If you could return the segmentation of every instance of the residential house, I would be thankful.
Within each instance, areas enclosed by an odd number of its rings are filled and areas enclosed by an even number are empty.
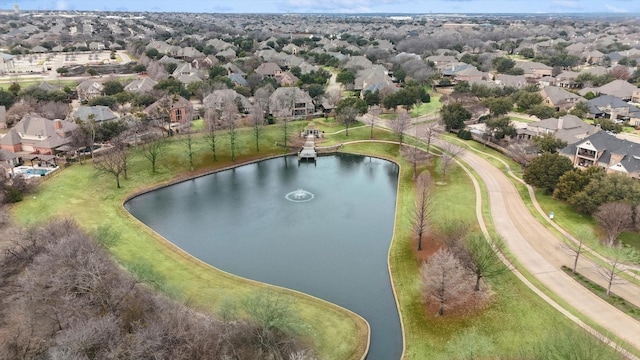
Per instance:
[[[282,117],[304,117],[308,115],[312,115],[315,111],[315,106],[312,99],[307,92],[297,87],[283,87],[276,89],[269,99],[269,111],[273,116]]]
[[[363,69],[367,69],[372,68],[373,64],[369,59],[364,56],[351,56],[346,63],[345,62],[344,68],[349,69],[359,70]]]
[[[457,72],[454,77],[454,80],[457,82],[468,81],[466,82],[477,80],[489,80],[489,74],[478,70],[475,66],[471,66]]]
[[[209,56],[198,58],[196,58],[191,61],[192,66],[197,69],[208,69],[218,64],[219,63],[219,59],[212,55],[207,55]]]
[[[554,108],[558,111],[563,110],[567,110],[571,108],[576,105],[580,101],[585,99],[564,89],[559,87],[550,86],[542,89],[540,93],[543,99],[542,103],[546,105]]]
[[[289,71],[285,71],[275,76],[276,81],[282,86],[291,86],[297,84],[299,80],[296,76]]]
[[[243,76],[246,75],[239,67],[232,63],[227,63],[221,66],[227,70],[227,71],[229,75],[235,73],[235,74],[239,74]]]
[[[234,85],[241,86],[245,86],[245,87],[249,85],[247,81],[241,74],[233,73],[231,75],[230,73],[227,77]]]
[[[282,51],[295,55],[296,55],[300,52],[301,48],[292,43],[289,44],[285,45],[282,49]]]
[[[205,77],[203,73],[199,70],[193,67],[191,63],[180,63],[172,74],[173,77],[182,83],[186,85],[192,83],[202,81]]]
[[[7,150],[16,153],[25,153],[54,154],[58,148],[71,142],[72,132],[79,126],[74,123],[61,120],[49,120],[33,114],[26,115],[0,139],[0,149]]]
[[[543,136],[546,134],[550,134],[557,138],[570,144],[575,143],[599,131],[598,127],[588,124],[576,116],[572,115],[565,115],[559,118],[551,118],[542,120],[527,124],[525,128],[518,129],[517,134],[519,139],[530,139],[536,136]]]
[[[626,81],[622,80],[615,80],[611,82],[597,88],[595,88],[597,94],[612,95],[618,97],[624,101],[630,101],[632,97],[633,93],[639,91],[638,87]]]
[[[354,83],[354,90],[359,90],[363,94],[367,91],[374,92],[383,88],[388,88],[397,90],[392,78],[388,74],[388,70],[382,65],[376,65],[370,68],[358,71]]]
[[[587,63],[594,65],[595,64],[600,64],[603,60],[605,56],[606,55],[597,50],[592,51],[584,53],[583,56],[586,59]]]
[[[524,74],[523,74],[526,78],[539,79],[545,76],[553,76],[553,68],[544,64],[536,62],[530,61],[516,61],[515,67],[520,68],[524,70]]]
[[[112,111],[109,107],[100,105],[94,106],[81,106],[77,109],[71,112],[68,116],[66,120],[73,122],[79,122],[77,121],[86,122],[92,120],[98,123],[106,122],[118,119],[118,115]]]
[[[540,88],[543,88],[549,86],[555,86],[556,78],[555,78],[551,76],[545,76],[539,79],[538,79],[537,83]]]
[[[636,179],[640,179],[640,144],[626,140],[619,139],[615,136],[601,130],[577,143],[569,145],[558,152],[571,159],[575,167],[582,168],[586,168],[592,166],[599,166],[604,168],[609,173],[621,173]]]
[[[6,174],[10,174],[12,168],[19,166],[23,163],[22,157],[15,153],[4,149],[0,149],[0,172],[4,170]]]
[[[216,90],[211,93],[204,98],[202,102],[205,111],[211,109],[219,111],[222,111],[226,103],[233,102],[238,108],[239,112],[243,113],[250,112],[251,104],[246,97],[238,93],[234,90],[230,89],[224,89],[222,90]]]
[[[640,109],[630,104],[615,96],[609,95],[603,95],[587,101],[590,116],[596,119],[601,118],[611,119],[615,121],[629,121],[629,124],[633,126],[640,126]]]
[[[275,78],[277,74],[278,75],[282,73],[282,69],[276,63],[270,62],[260,64],[255,70],[255,74],[256,73],[264,77]]]
[[[233,49],[229,48],[228,49],[221,51],[216,54],[216,56],[220,56],[223,57],[228,60],[231,60],[236,58],[236,53]]]
[[[92,42],[90,43],[89,44],[89,49],[93,51],[100,51],[105,50],[105,46],[103,43],[97,42]]]
[[[176,58],[182,59],[186,61],[191,61],[197,58],[203,58],[206,56],[201,52],[193,47],[185,47],[179,49],[176,54]]]
[[[563,72],[557,75],[555,79],[555,85],[560,87],[567,88],[577,88],[581,86],[576,82],[576,78],[577,78],[579,74],[575,72],[571,71],[563,71]]]
[[[494,80],[495,83],[502,86],[514,88],[519,89],[525,88],[528,84],[526,78],[522,75],[516,75],[498,74]]]
[[[183,124],[191,121],[195,118],[195,113],[193,105],[189,100],[177,95],[168,94],[163,97],[143,110],[152,119],[165,121],[170,120],[170,122]]]
[[[434,56],[430,56],[425,59],[428,62],[432,62],[437,70],[441,71],[445,69],[450,67],[453,63],[454,64],[458,63],[458,61],[454,56],[442,55],[432,55]]]
[[[78,100],[83,103],[85,103],[92,99],[97,97],[102,96],[104,88],[101,82],[90,79],[81,82],[76,88],[78,96]]]
[[[632,96],[630,102],[637,104],[640,104],[640,90],[635,90],[637,91],[633,91]]]
[[[158,82],[148,77],[144,77],[133,81],[126,85],[124,88],[125,91],[139,94],[142,93],[147,93],[152,91],[155,86]]]

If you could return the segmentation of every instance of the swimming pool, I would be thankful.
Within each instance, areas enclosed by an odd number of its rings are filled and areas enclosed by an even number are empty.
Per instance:
[[[60,167],[52,168],[37,168],[30,166],[21,166],[13,168],[13,173],[23,175],[28,178],[39,177],[45,176],[50,173],[58,169]]]

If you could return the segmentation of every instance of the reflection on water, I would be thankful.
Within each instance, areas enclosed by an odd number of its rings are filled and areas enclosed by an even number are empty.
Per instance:
[[[358,313],[368,320],[372,329],[371,347],[368,359],[398,359],[402,351],[402,339],[398,316],[390,285],[387,263],[388,249],[393,231],[398,169],[395,164],[380,159],[351,155],[337,155],[319,158],[316,164],[298,166],[296,157],[273,159],[198,178],[134,198],[125,205],[133,215],[183,249],[204,261],[226,271],[245,277],[298,290],[343,306]],[[288,194],[294,199],[304,200],[312,196],[312,200],[298,203],[289,199]]]

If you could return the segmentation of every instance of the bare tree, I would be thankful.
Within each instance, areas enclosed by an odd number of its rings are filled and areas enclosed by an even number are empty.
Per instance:
[[[431,151],[430,150],[430,146],[432,141],[439,133],[438,125],[436,121],[432,121],[427,124],[424,129],[424,138],[427,144],[427,152]]]
[[[217,161],[217,147],[216,149],[217,141],[217,133],[219,126],[219,114],[216,109],[211,108],[205,110],[205,117],[204,119],[206,127],[207,132],[205,136],[210,150],[212,151],[213,161]]]
[[[455,162],[459,156],[463,154],[464,150],[463,148],[455,145],[448,142],[445,142],[441,147],[443,151],[440,160],[440,166],[442,171],[443,181],[447,182],[446,181],[446,177],[450,168]]]
[[[36,112],[35,108],[35,104],[29,101],[20,101],[15,103],[7,110],[6,114],[6,118],[7,126],[11,126],[16,123],[20,121],[25,115]]]
[[[153,138],[142,146],[142,154],[151,164],[152,169],[152,173],[156,173],[156,165],[159,159],[162,155],[166,149],[168,144],[164,137],[159,136]]]
[[[600,205],[593,215],[606,232],[607,233],[606,244],[612,246],[616,244],[618,236],[624,231],[629,230],[633,228],[633,209],[628,203],[622,202],[613,202]]]
[[[470,273],[475,276],[475,280],[474,292],[480,291],[480,283],[483,278],[490,278],[495,277],[507,271],[507,267],[502,262],[497,253],[502,246],[502,242],[491,243],[481,234],[473,233],[466,237],[464,241],[456,246],[454,251],[456,255],[461,262],[463,267]]]
[[[101,174],[109,174],[114,176],[116,180],[117,188],[120,188],[120,176],[123,175],[127,166],[126,162],[128,155],[128,149],[124,147],[117,147],[117,146],[104,154],[94,162],[94,168]]]
[[[350,125],[356,122],[356,117],[360,114],[359,110],[354,107],[350,106],[345,106],[337,111],[336,116],[336,120],[345,126],[345,135],[349,137],[349,129]]]
[[[261,105],[257,102],[252,106],[251,115],[251,120],[255,141],[256,151],[259,152],[259,143],[262,132],[264,125],[264,111]]]
[[[429,260],[422,265],[420,270],[423,286],[423,293],[427,301],[434,301],[438,303],[438,316],[443,316],[445,311],[465,302],[472,293],[472,285],[469,280],[470,280],[459,261],[449,249],[440,249],[429,258]]]
[[[422,242],[423,234],[428,231],[429,224],[433,211],[433,204],[431,196],[431,178],[429,172],[427,171],[421,173],[416,182],[416,194],[414,211],[413,216],[413,231],[418,240],[417,250],[422,251]]]
[[[587,231],[582,231],[576,235],[576,241],[569,240],[568,242],[564,242],[561,246],[563,251],[573,257],[574,261],[573,262],[572,272],[575,273],[576,271],[578,261],[581,255],[582,255],[588,252],[585,248],[584,239],[591,235],[586,232]]]
[[[222,122],[224,130],[226,129],[229,140],[231,155],[231,160],[235,162],[235,157],[237,134],[237,119],[238,111],[237,107],[235,103],[231,101],[226,101],[223,107],[222,113],[220,118]]]
[[[605,258],[605,263],[603,266],[597,267],[596,271],[607,283],[606,296],[610,295],[612,286],[626,283],[626,280],[621,275],[626,270],[625,262],[637,260],[637,254],[630,248],[615,247],[611,249],[609,256]]]
[[[399,112],[396,118],[390,121],[390,126],[393,132],[398,136],[398,140],[400,144],[400,147],[402,147],[404,134],[411,124],[411,119],[407,111],[405,110]]]
[[[379,114],[380,116],[380,111],[381,111],[379,106],[374,106],[376,107],[372,107],[369,109],[370,129],[370,139],[373,139],[373,133],[375,124],[378,119]]]
[[[184,146],[187,156],[189,164],[190,171],[194,171],[194,165],[195,143],[195,139],[191,127],[191,122],[189,121],[183,125],[182,131],[182,142]]]
[[[66,118],[70,111],[70,105],[65,103],[59,102],[48,101],[46,102],[39,103],[36,105],[37,111],[42,117],[52,120],[57,119],[62,119]]]

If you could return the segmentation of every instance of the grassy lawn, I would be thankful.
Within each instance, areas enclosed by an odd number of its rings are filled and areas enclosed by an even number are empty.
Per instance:
[[[40,77],[22,77],[14,80],[4,81],[0,82],[0,88],[6,88],[15,82],[16,82],[20,85],[22,89],[35,85],[39,85],[43,82],[46,82],[55,86],[62,88],[65,86],[70,86],[68,87],[75,88],[78,84],[78,82],[73,80],[63,80],[45,81]]]
[[[410,165],[402,162],[394,238],[390,254],[390,264],[395,284],[405,332],[406,359],[445,359],[474,358],[461,356],[460,344],[486,344],[484,353],[474,354],[479,358],[510,358],[535,344],[541,344],[549,341],[549,331],[577,335],[581,334],[582,330],[550,308],[543,300],[533,293],[512,274],[508,273],[490,281],[494,300],[487,308],[475,315],[452,318],[445,317],[439,318],[427,313],[422,301],[418,269],[420,264],[414,253],[410,227],[413,205],[413,183]],[[469,203],[475,196],[471,181],[460,168],[456,168],[447,177],[446,185],[437,186],[434,196],[435,209],[434,224],[447,219],[453,219],[470,223],[477,229],[475,210]],[[398,145],[361,143],[344,146],[343,151],[387,157],[398,152]],[[435,165],[426,166],[436,181],[442,181]],[[484,214],[489,214],[485,201]]]
[[[201,262],[179,250],[132,217],[122,206],[123,201],[140,190],[195,175],[189,172],[183,142],[177,137],[172,139],[169,147],[161,159],[157,174],[151,174],[149,162],[134,150],[131,158],[129,179],[122,181],[122,189],[116,189],[115,180],[112,176],[97,176],[92,166],[88,164],[71,166],[45,182],[37,193],[13,208],[14,217],[26,225],[36,224],[54,217],[67,217],[75,219],[86,230],[94,232],[107,224],[119,234],[119,241],[109,250],[123,266],[132,269],[144,268],[164,291],[179,299],[205,311],[217,312],[226,301],[241,299],[257,291],[264,291],[267,287],[287,297],[292,297],[296,309],[309,328],[306,336],[323,359],[359,359],[366,345],[367,325],[362,319],[346,310],[312,297],[282,289],[276,289],[225,273]],[[238,140],[238,162],[269,156],[283,154],[283,149],[273,146],[281,137],[280,127],[269,127],[261,139],[261,152],[256,154],[251,130],[244,130]],[[219,144],[218,163],[212,163],[212,156],[204,143],[199,142],[196,160],[196,173],[234,165],[229,158],[227,142],[221,136]],[[292,130],[299,131],[298,127],[292,126]]]
[[[13,208],[14,215],[26,225],[35,224],[54,217],[64,216],[73,218],[89,231],[97,231],[106,224],[119,233],[120,239],[110,250],[121,264],[130,269],[142,268],[149,269],[159,288],[177,298],[205,311],[217,312],[228,299],[237,300],[256,291],[272,290],[294,298],[296,308],[309,326],[307,336],[322,359],[358,359],[365,345],[366,324],[359,318],[346,310],[307,296],[282,289],[276,289],[231,275],[210,267],[179,250],[133,218],[122,206],[123,201],[139,191],[190,177],[183,144],[177,136],[161,159],[157,174],[150,173],[150,166],[140,153],[134,152],[131,159],[129,179],[122,181],[123,188],[117,190],[112,176],[97,177],[91,165],[73,165],[45,181],[39,192]],[[453,318],[445,317],[438,318],[426,313],[422,299],[418,270],[420,264],[414,253],[410,229],[413,206],[412,167],[398,157],[398,144],[364,143],[344,145],[342,151],[396,159],[401,165],[395,229],[389,260],[403,320],[406,348],[405,359],[448,359],[471,358],[460,355],[460,349],[469,348],[463,344],[484,345],[484,352],[476,354],[479,358],[512,358],[524,350],[548,341],[550,334],[563,333],[579,336],[583,331],[555,311],[510,273],[489,281],[494,299],[487,308],[475,314]],[[476,197],[471,181],[461,168],[455,167],[447,176],[446,184],[436,186],[434,224],[452,218],[477,226],[474,209],[469,202]],[[281,129],[278,125],[265,128],[260,153],[256,153],[251,129],[242,129],[237,144],[238,163],[264,157],[282,154],[284,150],[273,145],[281,140]],[[221,136],[218,145],[218,163],[213,163],[206,144],[199,139],[196,161],[196,174],[235,165],[230,160],[227,139]],[[369,138],[370,127],[351,127],[348,138],[343,131],[322,140],[321,146]],[[317,118],[313,123],[329,133],[340,129],[340,125]],[[392,132],[375,129],[373,139],[396,140]],[[422,167],[430,171],[435,181],[442,181],[436,164],[429,164]],[[293,122],[290,129],[293,138],[308,123]],[[481,144],[469,142],[469,146],[483,148]],[[483,214],[488,214],[486,201]],[[494,150],[482,148],[492,154]]]
[[[625,299],[618,296],[611,292],[609,296],[605,294],[607,289],[591,281],[579,273],[580,272],[573,273],[570,268],[563,266],[562,270],[583,285],[583,286],[602,299],[635,319],[640,320],[640,308],[639,308],[632,304],[627,302]]]
[[[512,116],[511,116],[509,116],[509,118],[511,121],[515,121],[525,123],[532,123],[536,121],[525,118]]]
[[[422,116],[427,114],[434,115],[440,110],[441,106],[440,100],[441,94],[434,93],[430,92],[431,99],[429,103],[423,103],[418,106],[414,106],[410,112],[411,117],[415,117]]]

